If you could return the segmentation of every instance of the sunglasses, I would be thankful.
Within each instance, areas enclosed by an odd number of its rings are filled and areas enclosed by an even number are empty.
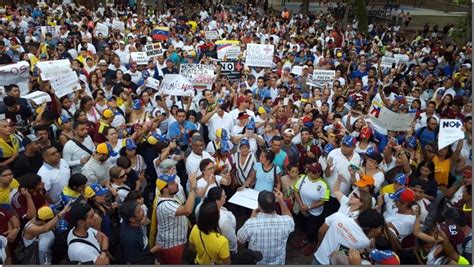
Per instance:
[[[360,197],[357,193],[353,193],[352,195],[355,199],[356,198],[360,200]]]

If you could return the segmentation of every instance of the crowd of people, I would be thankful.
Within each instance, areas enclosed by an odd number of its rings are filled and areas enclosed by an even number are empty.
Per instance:
[[[133,9],[101,5],[93,10],[71,4],[19,4],[15,2],[0,9],[0,68],[23,61],[28,62],[29,81],[26,89],[19,84],[6,84],[3,88],[0,117],[0,257],[3,264],[286,264],[288,249],[296,249],[298,257],[309,256],[313,264],[472,264],[472,165],[471,42],[460,44],[451,39],[449,26],[445,32],[422,31],[412,38],[400,31],[401,19],[394,24],[371,22],[367,32],[360,32],[356,18],[345,25],[328,12],[311,13],[306,16],[286,10],[271,13],[261,5],[241,4],[234,6],[196,4],[193,8],[178,6],[159,11],[149,8],[140,15]],[[160,90],[147,86],[149,77],[162,81],[168,74],[178,74],[183,63],[214,65],[216,72],[210,89],[195,88],[193,96],[166,95]],[[38,62],[68,59],[79,80],[81,89],[58,98],[48,79],[43,81]],[[216,40],[206,39],[205,31],[217,31],[220,40],[237,40],[242,51],[237,60],[239,80],[227,75],[219,66]],[[398,131],[377,127],[371,118],[375,100],[395,113],[414,114],[410,130]],[[246,44],[274,45],[273,67],[245,66]],[[461,125],[466,137],[438,149],[440,119],[456,119]],[[258,191],[258,208],[252,210],[227,201],[235,194],[250,189]],[[138,64],[129,55],[145,50],[146,45],[160,42],[164,53],[149,57],[147,64]],[[316,70],[335,70],[333,81],[315,86],[310,76]],[[39,90],[52,99],[40,105],[25,96]],[[389,67],[382,65],[382,57],[396,54],[408,58]],[[157,41],[152,32],[157,26],[170,28],[165,38]],[[95,29],[98,23],[108,26],[108,37]],[[59,27],[59,32],[43,31],[41,26]],[[115,29],[116,21],[123,21],[124,30]],[[295,242],[288,242],[289,235],[295,235]],[[292,71],[299,65],[301,72]]]

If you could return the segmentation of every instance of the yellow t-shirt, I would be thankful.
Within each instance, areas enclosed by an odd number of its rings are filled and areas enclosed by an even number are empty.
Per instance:
[[[10,204],[11,202],[11,196],[18,190],[19,186],[19,184],[17,180],[15,179],[13,179],[10,184],[8,188],[0,188],[0,204]]]
[[[206,233],[200,231],[196,224],[194,226],[190,234],[189,239],[190,243],[192,243],[196,249],[197,253],[195,261],[196,264],[206,265],[210,265],[211,261],[218,264],[222,264],[222,260],[230,257],[229,243],[226,237],[218,233],[213,232],[209,234],[204,234]],[[205,246],[204,250],[203,242]]]
[[[448,183],[449,178],[449,174],[451,167],[451,161],[450,159],[440,160],[437,155],[432,159],[432,160],[435,166],[435,173],[434,175],[438,185],[447,185]]]
[[[194,34],[196,31],[198,26],[196,22],[194,21],[188,21],[187,24],[188,25],[191,27],[191,30]]]

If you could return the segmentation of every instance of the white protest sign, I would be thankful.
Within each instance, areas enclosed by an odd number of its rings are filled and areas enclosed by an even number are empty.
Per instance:
[[[180,69],[180,74],[191,82],[193,86],[203,88],[211,89],[215,76],[214,72],[216,68],[212,65],[198,64],[181,64]]]
[[[381,60],[381,67],[386,68],[392,68],[393,64],[395,64],[397,63],[397,59],[386,56],[383,56]]]
[[[223,46],[218,48],[217,52],[218,56],[218,59],[222,60],[225,58],[229,60],[237,59],[240,56],[241,52],[240,46],[236,45],[226,45],[228,46]]]
[[[135,61],[137,64],[138,65],[147,65],[148,63],[148,55],[147,57],[146,52],[131,52],[130,55],[131,61]]]
[[[395,131],[407,131],[411,129],[411,124],[416,114],[414,113],[409,113],[403,114],[394,112],[383,106],[381,106],[379,111],[378,117],[374,116],[375,112],[369,111],[369,121],[376,126],[386,130]]]
[[[246,60],[245,64],[248,66],[263,67],[272,67],[273,63],[274,45],[251,44],[247,44],[247,49]]]
[[[23,96],[22,97],[24,98],[33,101],[36,105],[40,105],[44,103],[51,102],[51,98],[46,92],[40,91],[35,91],[31,93]]]
[[[211,40],[220,39],[218,31],[214,31],[216,30],[212,31],[205,31],[205,38],[209,40]]]
[[[100,35],[98,34],[101,33],[104,37],[108,37],[109,35],[109,30],[108,26],[102,23],[98,22],[95,29],[96,33],[96,36]]]
[[[146,81],[146,87],[148,87],[158,90],[159,88],[160,81],[151,77],[148,77]]]
[[[291,70],[291,73],[298,75],[301,75],[302,73],[302,71],[303,67],[301,66],[293,66]]]
[[[451,119],[441,119],[440,122],[440,126],[438,140],[438,149],[441,149],[452,144],[457,141],[462,139],[465,137],[465,133],[462,130],[463,123],[459,120]]]
[[[149,44],[145,45],[145,48],[146,54],[149,58],[152,57],[161,55],[165,52],[164,51],[160,43],[152,43],[154,44]]]
[[[60,26],[41,26],[41,33],[44,38],[46,34],[47,33],[51,33],[53,37],[55,37],[59,36],[60,32]]]
[[[404,64],[406,65],[408,63],[409,59],[408,55],[402,54],[394,54],[393,56],[397,63],[398,64]]]
[[[75,91],[77,91],[81,89],[81,87],[79,83],[79,79],[75,71],[70,71],[67,73],[50,80],[51,86],[54,90],[55,94],[58,98],[60,98]]]
[[[68,72],[71,70],[70,63],[68,59],[62,59],[64,60],[42,61],[39,62],[35,65],[40,69],[41,73],[41,78],[43,81],[50,80]]]
[[[244,207],[248,208],[253,210],[254,209],[258,208],[258,199],[259,191],[253,190],[255,189],[245,188],[244,190],[236,192],[229,201],[231,203]]]
[[[161,94],[180,96],[193,96],[194,91],[193,86],[186,78],[181,75],[177,74],[168,74],[166,75],[165,75],[162,81],[160,86],[160,90]]]
[[[118,20],[114,20],[112,24],[112,29],[117,29],[122,31],[125,30],[125,26],[124,22]]]
[[[5,85],[16,84],[20,87],[20,94],[25,96],[28,92],[29,73],[29,69],[30,65],[27,61],[21,61],[15,64],[11,64],[0,66],[0,85],[7,86]]]
[[[320,87],[322,87],[327,84],[331,87],[332,87],[332,83],[335,77],[335,71],[333,70],[322,70],[318,69],[313,71],[313,74],[308,75],[307,84],[311,86]]]

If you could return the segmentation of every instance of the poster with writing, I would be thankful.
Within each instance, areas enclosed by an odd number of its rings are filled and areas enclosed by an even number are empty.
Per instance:
[[[151,77],[148,77],[146,80],[146,87],[148,87],[158,90],[159,88],[160,81]]]
[[[40,69],[41,75],[40,73],[42,81],[50,80],[60,75],[65,74],[71,70],[70,63],[71,62],[67,59],[62,59],[64,60],[41,61],[36,64],[36,66]]]
[[[369,112],[369,119],[371,123],[383,129],[393,131],[406,131],[410,130],[411,126],[416,114],[414,113],[409,113],[403,114],[394,112],[381,105],[380,110],[378,117],[374,116],[373,113]]]
[[[112,24],[112,29],[116,29],[121,31],[125,30],[125,26],[124,22],[118,20],[114,20]]]
[[[76,73],[76,72],[72,71],[72,70],[67,73],[50,80],[51,86],[54,90],[56,96],[59,98],[79,90],[81,89],[81,87],[79,83],[79,79]]]
[[[181,64],[180,69],[180,74],[191,82],[196,89],[211,89],[215,76],[215,68],[213,65],[195,64]]]
[[[109,30],[108,26],[102,23],[98,22],[95,29],[96,33],[96,37],[97,36],[101,33],[104,37],[108,37],[109,35]]]
[[[26,61],[21,61],[15,64],[11,64],[0,66],[0,85],[5,86],[12,84],[17,84],[20,88],[20,95],[26,95],[29,89],[28,85],[30,73],[29,75],[29,70],[30,64]]]
[[[179,74],[168,74],[166,75],[165,75],[161,83],[160,88],[160,93],[163,94],[167,95],[184,96],[193,96],[194,92],[194,90],[193,86],[189,80],[181,75]]]
[[[153,44],[149,44],[145,45],[145,49],[147,57],[153,57],[161,55],[163,55],[164,51],[161,45],[161,43],[151,43]]]
[[[327,86],[332,87],[332,83],[335,77],[335,71],[333,70],[322,70],[318,69],[313,71],[313,74],[308,75],[307,84],[311,86],[319,87],[323,87],[325,85],[329,85]]]
[[[133,61],[137,63],[137,65],[147,65],[148,61],[148,57],[146,53],[147,52],[131,52],[130,55],[131,61]]]
[[[205,31],[205,38],[209,40],[213,40],[220,39],[218,31],[214,30],[212,31]]]
[[[241,72],[240,72],[243,67],[241,63],[236,61],[217,61],[221,68],[220,72],[222,76],[226,76],[228,80],[229,80],[231,84],[235,82],[240,82],[241,74]]]
[[[273,61],[274,47],[273,45],[251,44],[247,44],[247,49],[246,60],[245,64],[248,66],[261,67],[272,67],[273,65]]]

